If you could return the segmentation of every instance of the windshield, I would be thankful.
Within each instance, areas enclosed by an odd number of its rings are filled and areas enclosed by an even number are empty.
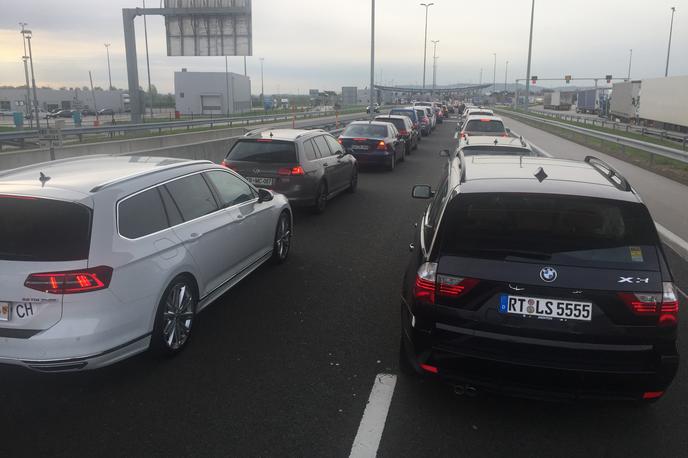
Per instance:
[[[87,259],[89,254],[91,225],[91,210],[81,204],[52,200],[24,197],[0,196],[0,260],[34,261],[55,262],[83,260]]]
[[[386,138],[388,132],[387,127],[379,125],[363,124],[349,125],[342,135],[348,137],[377,138]]]
[[[285,141],[259,140],[244,140],[236,143],[234,147],[228,154],[227,159],[234,161],[238,161],[268,163],[283,163],[285,164],[298,162],[294,143]]]
[[[495,257],[501,259],[531,257],[562,265],[583,266],[600,266],[657,270],[658,266],[655,246],[657,238],[650,215],[642,204],[620,202],[602,199],[553,195],[506,193],[467,194],[454,199],[446,210],[442,230],[441,251],[446,254],[480,257]]]

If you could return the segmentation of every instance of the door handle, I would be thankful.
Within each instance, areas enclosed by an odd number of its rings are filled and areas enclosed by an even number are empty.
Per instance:
[[[202,237],[202,234],[196,233],[194,232],[189,235],[189,239],[192,240],[196,240]]]

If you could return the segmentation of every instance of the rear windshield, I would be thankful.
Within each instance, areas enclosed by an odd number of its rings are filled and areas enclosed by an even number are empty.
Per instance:
[[[57,262],[83,260],[88,259],[90,243],[91,223],[91,210],[80,204],[54,200],[6,196],[0,196],[0,260]]]
[[[427,112],[426,114],[425,110],[416,110],[417,115],[422,118],[423,117],[427,116]]]
[[[415,115],[414,111],[410,110],[392,110],[391,112],[390,110],[390,115],[406,116],[413,120]]]
[[[534,152],[526,148],[514,147],[492,146],[469,146],[462,149],[465,156],[494,155],[531,156],[537,156]]]
[[[395,125],[395,127],[399,130],[406,130],[406,126],[404,120],[399,119],[385,118],[378,118],[377,120],[381,122],[389,122]]]
[[[261,140],[244,140],[236,143],[234,147],[228,154],[227,159],[234,161],[238,161],[268,163],[280,163],[289,164],[298,162],[294,143],[285,141]]]
[[[386,138],[388,133],[387,127],[378,125],[363,124],[349,125],[345,131],[344,130],[343,136],[352,137],[375,138]]]
[[[446,254],[474,257],[516,260],[521,259],[542,261],[560,265],[659,270],[656,249],[657,237],[650,214],[643,205],[602,199],[573,196],[506,193],[465,194],[453,200],[445,212],[445,218],[442,224],[441,251]]]
[[[464,130],[471,133],[483,133],[492,134],[496,133],[501,134],[505,132],[504,125],[502,121],[494,120],[470,120],[467,124]]]

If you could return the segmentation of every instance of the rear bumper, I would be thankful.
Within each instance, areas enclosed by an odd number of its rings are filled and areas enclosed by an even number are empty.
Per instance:
[[[645,392],[663,392],[669,387],[678,369],[679,358],[675,344],[649,345],[605,345],[550,341],[491,334],[439,323],[421,327],[402,315],[403,336],[408,357],[418,372],[461,387],[472,387],[478,390],[520,397],[555,400],[597,399],[616,400],[642,400]],[[421,368],[421,364],[436,368],[434,373]]]
[[[353,155],[356,159],[359,165],[359,166],[372,165],[390,165],[392,158],[392,153],[387,151],[382,152],[368,153],[353,153]]]

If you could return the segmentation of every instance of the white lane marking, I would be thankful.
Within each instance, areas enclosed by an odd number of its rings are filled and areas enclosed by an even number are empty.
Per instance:
[[[682,239],[677,235],[670,231],[659,223],[655,223],[657,230],[660,235],[671,248],[675,250],[678,254],[686,260],[688,260],[688,242]]]
[[[376,378],[356,436],[350,454],[350,458],[363,458],[376,457],[378,448],[381,440],[389,409],[393,395],[397,379],[396,375],[388,374],[378,374]]]
[[[677,287],[676,286],[677,291],[682,295],[684,296],[684,298],[688,300],[688,294],[687,294],[679,288]]]

